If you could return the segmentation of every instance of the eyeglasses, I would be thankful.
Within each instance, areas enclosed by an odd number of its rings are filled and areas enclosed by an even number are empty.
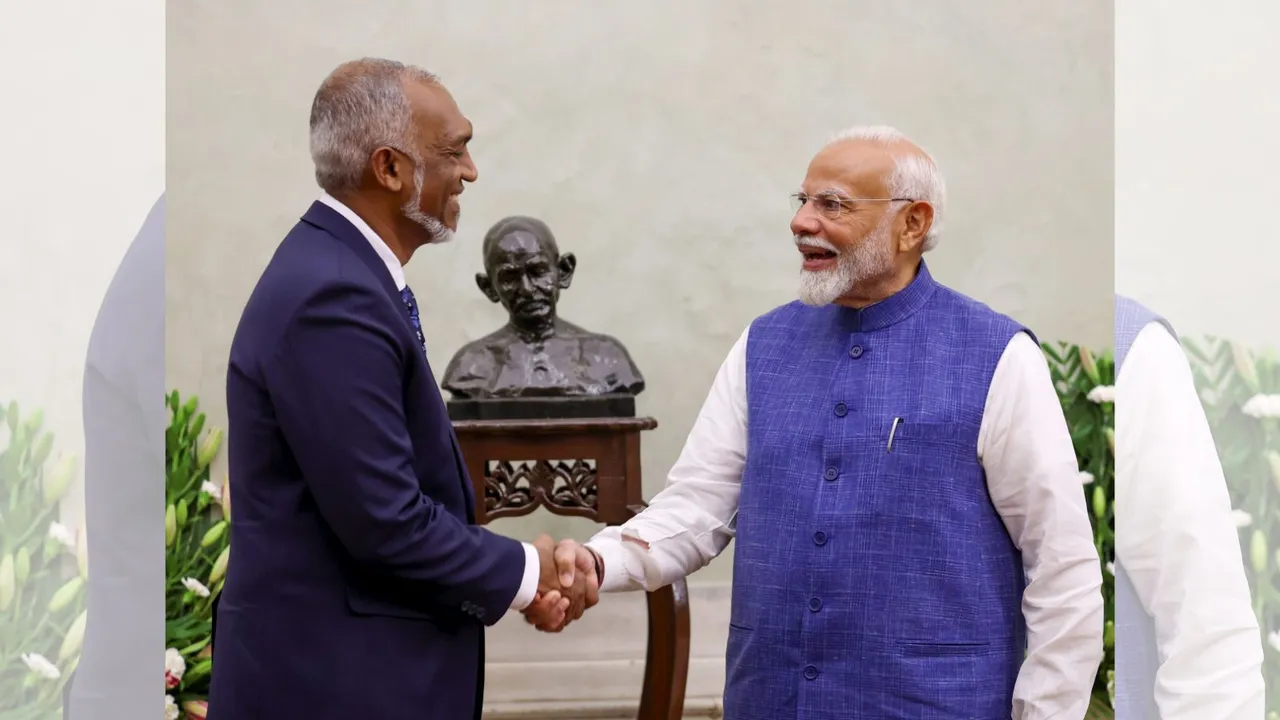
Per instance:
[[[916,202],[911,198],[847,198],[831,193],[822,193],[811,196],[801,192],[790,195],[793,212],[798,212],[807,203],[812,203],[814,208],[820,213],[829,219],[838,219],[848,212],[852,212],[856,207],[856,203],[882,202]]]

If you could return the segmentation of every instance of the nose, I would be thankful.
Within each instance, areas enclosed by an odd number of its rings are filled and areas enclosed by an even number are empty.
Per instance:
[[[790,224],[790,229],[793,235],[818,235],[821,230],[821,225],[817,217],[816,213],[811,210],[809,205],[805,204],[796,212]]]
[[[474,183],[478,178],[478,170],[469,152],[468,152],[464,159],[463,168],[462,179],[469,183]]]

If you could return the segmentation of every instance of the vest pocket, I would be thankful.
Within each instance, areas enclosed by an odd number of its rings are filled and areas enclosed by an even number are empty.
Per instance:
[[[979,656],[989,654],[991,650],[991,644],[987,642],[937,642],[899,641],[899,647],[903,658],[921,658],[964,657]]]

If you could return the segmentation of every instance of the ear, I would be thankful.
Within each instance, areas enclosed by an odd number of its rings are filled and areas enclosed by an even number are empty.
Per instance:
[[[375,181],[383,187],[395,193],[399,193],[406,185],[406,180],[410,177],[412,170],[400,155],[389,147],[384,146],[376,149],[370,159],[371,168]]]
[[[904,210],[902,216],[903,227],[899,242],[899,250],[904,251],[913,251],[921,248],[925,236],[932,226],[934,214],[932,206],[926,202],[920,201],[913,203]]]
[[[561,255],[557,265],[559,272],[559,286],[562,291],[569,288],[576,266],[576,257],[570,252]]]
[[[500,299],[487,273],[483,272],[478,272],[475,276],[476,283],[483,294],[493,303],[499,303]]]

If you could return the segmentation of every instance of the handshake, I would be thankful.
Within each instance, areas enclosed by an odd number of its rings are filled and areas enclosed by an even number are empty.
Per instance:
[[[580,618],[586,609],[593,607],[598,601],[598,591],[604,566],[598,554],[574,541],[566,539],[557,544],[545,533],[532,543],[537,550],[540,563],[538,591],[530,605],[522,611],[528,623],[545,632],[560,632],[571,622]]]

